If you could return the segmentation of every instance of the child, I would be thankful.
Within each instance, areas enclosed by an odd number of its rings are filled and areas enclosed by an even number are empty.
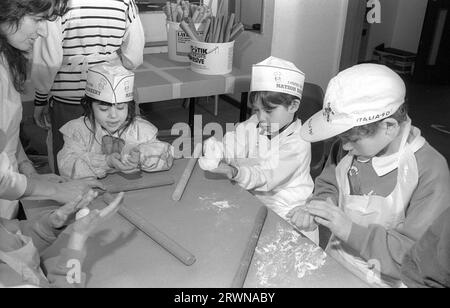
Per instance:
[[[108,64],[101,64],[90,69],[87,78],[86,95],[82,104],[85,111],[84,116],[69,122],[61,128],[61,132],[64,136],[65,143],[63,148],[58,154],[58,165],[62,175],[73,179],[91,177],[103,178],[109,173],[117,172],[132,173],[140,170],[151,172],[170,169],[173,162],[172,149],[170,145],[157,139],[157,128],[143,119],[135,116],[133,94],[134,74],[121,66],[115,66]]]
[[[130,70],[136,69],[143,61],[143,53],[145,42],[145,35],[140,19],[137,7],[134,0],[103,0],[99,1],[85,0],[66,0],[67,8],[62,17],[53,22],[48,22],[45,36],[36,40],[33,50],[33,59],[31,73],[31,77],[36,91],[34,117],[37,124],[43,128],[50,129],[48,138],[49,160],[54,163],[51,167],[54,172],[58,174],[56,158],[57,153],[61,150],[64,142],[60,129],[64,124],[79,117],[84,113],[81,103],[86,85],[86,74],[89,68],[97,64],[106,63],[121,65]],[[51,128],[46,120],[46,114],[50,116]],[[49,101],[50,108],[46,107]]]
[[[415,288],[450,288],[450,208],[448,208],[445,213],[438,218],[422,237],[405,256],[403,261],[401,270],[402,276],[402,280],[408,287]]]
[[[245,122],[238,125],[235,132],[226,134],[222,143],[212,138],[205,143],[205,157],[200,159],[200,165],[205,169],[215,173],[222,173],[242,187],[250,191],[265,204],[280,216],[284,218],[292,208],[304,205],[307,198],[313,193],[313,183],[310,173],[311,150],[310,144],[302,140],[300,134],[301,122],[297,117],[297,112],[300,106],[305,76],[294,64],[275,57],[271,57],[253,67],[250,99],[256,114]],[[311,236],[314,241],[318,241],[317,233]]]
[[[401,78],[386,66],[372,64],[361,64],[344,71],[330,81],[325,97],[323,110],[307,121],[301,130],[304,140],[314,142],[338,136],[339,140],[333,147],[323,172],[316,180],[314,196],[307,206],[307,212],[302,209],[295,209],[292,214],[292,222],[300,228],[310,230],[314,222],[329,228],[333,234],[327,249],[328,253],[361,278],[373,285],[381,287],[400,286],[400,268],[404,255],[423,234],[432,223],[450,204],[450,178],[448,166],[444,158],[426,142],[417,128],[413,127],[404,105],[406,88]]]

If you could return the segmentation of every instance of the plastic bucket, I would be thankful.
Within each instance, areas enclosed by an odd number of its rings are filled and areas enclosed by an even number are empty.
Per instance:
[[[167,21],[168,41],[168,55],[169,59],[179,62],[189,62],[189,55],[191,51],[191,40],[189,36],[182,30],[178,22]],[[201,24],[195,24],[197,30]]]
[[[196,41],[191,41],[191,69],[197,73],[209,75],[222,75],[230,73],[232,71],[233,63],[234,45],[234,41],[225,43],[208,43]]]

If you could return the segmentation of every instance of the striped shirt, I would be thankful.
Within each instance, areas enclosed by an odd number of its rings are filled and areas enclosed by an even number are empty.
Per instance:
[[[33,61],[31,78],[35,87],[35,105],[45,105],[50,95],[56,100],[64,103],[79,104],[81,98],[84,97],[87,71],[91,66],[107,62],[121,64],[131,70],[136,68],[143,62],[143,51],[145,43],[144,33],[134,0],[69,0],[67,13],[61,18],[54,22],[48,22],[48,35],[36,41],[33,52]]]

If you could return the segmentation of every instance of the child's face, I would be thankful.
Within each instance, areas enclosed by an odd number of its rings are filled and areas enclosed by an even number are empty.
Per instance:
[[[280,129],[292,122],[296,111],[299,108],[292,105],[288,107],[281,105],[276,106],[273,110],[266,110],[262,105],[260,101],[256,101],[253,106],[253,109],[257,116],[261,126],[269,132],[272,133],[276,133]]]
[[[350,155],[356,156],[362,159],[370,159],[378,155],[384,151],[389,145],[393,140],[390,134],[386,133],[385,127],[379,127],[377,131],[374,135],[370,136],[356,136],[345,138],[341,138],[343,145],[343,149],[349,152]]]
[[[95,121],[110,133],[112,134],[116,132],[122,125],[126,121],[128,114],[128,104],[124,103],[107,105],[94,102],[92,105],[93,110],[95,119]]]

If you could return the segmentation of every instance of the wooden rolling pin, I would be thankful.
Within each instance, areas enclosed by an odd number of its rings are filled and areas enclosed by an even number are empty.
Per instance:
[[[201,155],[203,146],[202,143],[198,143],[195,147],[193,155],[193,157],[189,160],[187,165],[182,175],[172,196],[173,201],[179,201],[181,198],[186,187],[190,177],[193,171],[198,159]]]
[[[157,228],[152,224],[144,219],[135,212],[124,205],[118,211],[120,215],[145,234],[169,252],[184,264],[188,266],[193,265],[196,261],[195,256],[188,251]],[[114,200],[114,196],[109,193],[105,193],[103,197],[104,201],[109,204]]]
[[[260,236],[263,227],[268,213],[268,207],[262,206],[259,210],[256,216],[254,226],[251,233],[249,241],[241,259],[238,270],[235,275],[232,283],[231,288],[243,288],[252,259]]]
[[[106,189],[109,193],[115,193],[131,191],[164,186],[171,185],[175,182],[173,178],[167,175],[163,174],[153,174],[141,173],[141,177],[136,179],[129,179],[117,181],[115,177],[119,175],[112,175],[101,181],[104,185]]]

